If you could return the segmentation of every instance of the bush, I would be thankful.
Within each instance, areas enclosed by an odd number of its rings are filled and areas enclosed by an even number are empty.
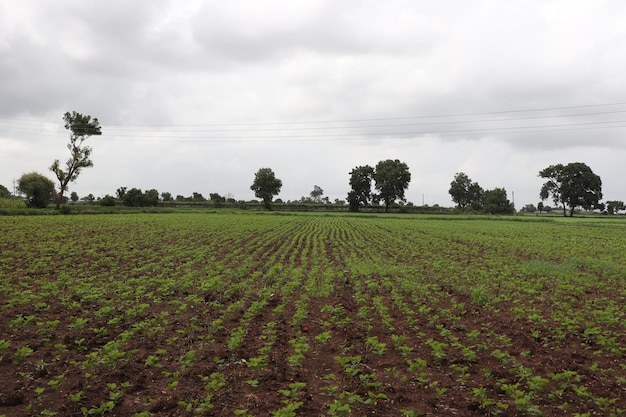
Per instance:
[[[107,195],[100,200],[100,205],[103,206],[109,206],[111,207],[116,205],[116,201],[115,198],[109,195]]]
[[[0,208],[3,209],[22,209],[26,208],[26,204],[23,200],[14,198],[0,198]]]

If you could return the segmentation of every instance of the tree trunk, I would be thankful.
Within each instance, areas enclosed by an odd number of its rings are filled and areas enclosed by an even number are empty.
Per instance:
[[[61,184],[60,191],[57,195],[55,207],[56,211],[60,209],[60,205],[63,198],[63,195],[67,185],[67,183],[65,184]]]
[[[55,210],[59,210],[60,209],[60,205],[63,197],[63,190],[61,190],[57,195],[56,199]]]
[[[563,206],[563,216],[565,217],[567,216],[566,211],[566,207],[564,203]]]

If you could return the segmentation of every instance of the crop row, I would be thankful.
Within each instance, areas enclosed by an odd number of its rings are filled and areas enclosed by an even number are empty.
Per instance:
[[[448,218],[196,213],[185,214],[12,218],[0,218],[0,273],[2,321],[0,331],[0,415],[163,415],[356,415],[376,413],[387,415],[564,415],[625,415],[626,353],[624,223],[617,221],[524,221]]]

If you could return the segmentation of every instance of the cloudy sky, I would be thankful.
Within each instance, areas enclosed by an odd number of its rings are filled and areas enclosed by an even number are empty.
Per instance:
[[[406,197],[415,204],[453,205],[447,190],[455,172],[463,171],[484,188],[504,187],[518,207],[539,201],[539,170],[556,163],[585,162],[602,178],[605,199],[626,199],[623,169],[626,158],[626,2],[620,0],[564,1],[502,0],[381,1],[267,0],[263,1],[71,0],[0,0],[0,183],[12,191],[14,179],[34,170],[55,179],[48,168],[55,159],[66,160],[69,132],[64,129],[62,115],[71,110],[99,118],[103,134],[89,139],[95,167],[86,169],[69,189],[80,194],[113,195],[120,185],[183,195],[218,193],[244,200],[255,198],[249,188],[258,168],[270,167],[283,182],[282,200],[300,199],[318,185],[331,200],[346,198],[351,168],[392,158],[408,163],[412,178]]]

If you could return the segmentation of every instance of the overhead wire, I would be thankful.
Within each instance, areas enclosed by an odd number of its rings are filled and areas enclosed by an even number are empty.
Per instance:
[[[565,110],[625,105],[626,102],[540,108],[468,113],[442,114],[427,116],[418,116],[290,122],[178,124],[108,124],[103,126],[104,134],[107,130],[115,137],[130,138],[134,140],[215,142],[242,141],[265,141],[269,142],[291,140],[350,140],[382,137],[431,136],[455,136],[483,134],[498,135],[496,134],[534,133],[597,128],[623,128],[626,120],[605,120],[575,121],[592,116],[606,116],[626,113],[626,109],[622,110],[596,111],[579,113],[545,113]],[[5,130],[36,134],[42,136],[56,136],[63,125],[56,122],[14,118],[0,118],[0,133]],[[568,123],[520,125],[510,126],[511,122],[535,120],[561,120],[574,119]],[[430,118],[435,119],[452,118],[446,121],[442,120],[411,123],[393,123],[360,125],[356,123],[409,120],[424,120]],[[517,117],[467,119],[468,117],[531,113],[544,113]],[[474,125],[482,123],[488,125],[480,128],[450,129],[449,127],[461,125]],[[435,126],[431,129],[402,131],[402,128]],[[345,126],[327,126],[331,123],[353,123]],[[505,123],[505,126],[488,126],[492,123]],[[377,131],[394,127],[395,131]],[[278,135],[265,135],[273,131]],[[234,135],[232,134],[251,133],[248,135]],[[232,129],[222,129],[225,127],[236,127]],[[299,132],[311,132],[303,134]]]

